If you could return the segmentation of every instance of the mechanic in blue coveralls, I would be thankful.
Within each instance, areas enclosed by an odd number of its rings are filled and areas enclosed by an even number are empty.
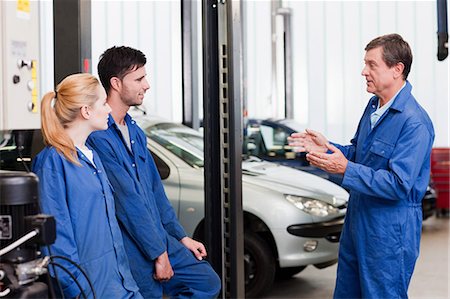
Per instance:
[[[146,136],[127,112],[131,106],[143,104],[144,95],[150,87],[146,77],[146,57],[141,51],[128,47],[122,46],[107,49],[102,55],[98,65],[98,73],[101,81],[107,92],[107,101],[112,109],[106,131],[96,132],[89,137],[89,144],[99,152],[109,178],[115,191],[116,212],[122,231],[132,273],[139,287],[141,294],[146,298],[161,298],[163,293],[174,298],[212,298],[217,296],[221,288],[220,279],[207,261],[203,260],[207,253],[203,244],[188,237],[177,219],[174,211],[164,191],[160,176],[147,146]]]
[[[84,143],[92,131],[107,129],[108,115],[111,109],[106,102],[106,93],[97,78],[89,74],[75,74],[67,77],[57,86],[56,90],[45,94],[41,103],[42,132],[47,147],[41,151],[33,161],[33,171],[39,176],[40,202],[43,213],[54,215],[56,222],[56,242],[51,246],[53,255],[62,256],[80,265],[86,272],[93,286],[97,298],[142,298],[131,272],[120,229],[115,214],[113,193],[98,154]],[[51,275],[58,279],[64,298],[94,297],[88,281],[79,269],[64,259],[53,258],[61,267],[55,268],[56,272]],[[63,266],[74,277],[63,271]]]
[[[419,251],[422,221],[421,201],[428,185],[430,172],[430,155],[434,137],[433,125],[427,114],[411,93],[412,85],[406,80],[412,65],[412,53],[408,44],[399,34],[389,34],[374,39],[367,45],[362,74],[365,78],[368,92],[374,94],[366,107],[350,145],[344,146],[328,142],[322,134],[311,130],[292,134],[289,144],[299,147],[299,151],[308,151],[307,158],[311,164],[331,173],[340,173],[344,175],[342,185],[350,190],[350,197],[344,226],[340,241],[337,277],[334,298],[407,298],[407,291]]]

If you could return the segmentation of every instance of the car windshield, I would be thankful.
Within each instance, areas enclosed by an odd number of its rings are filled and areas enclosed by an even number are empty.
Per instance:
[[[199,132],[180,124],[170,123],[161,123],[154,125],[147,125],[143,124],[142,126],[147,136],[153,141],[164,147],[190,165],[194,167],[204,167],[203,144],[203,135]]]

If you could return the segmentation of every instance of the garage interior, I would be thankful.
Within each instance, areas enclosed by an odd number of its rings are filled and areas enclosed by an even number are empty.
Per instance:
[[[371,38],[384,33],[397,32],[405,36],[412,46],[414,58],[411,79],[417,99],[425,107],[434,123],[436,136],[431,164],[434,197],[423,225],[420,254],[408,292],[410,298],[450,298],[449,173],[450,124],[449,73],[447,15],[447,1],[316,1],[229,1],[225,0],[117,1],[68,0],[64,1],[17,1],[1,2],[2,37],[1,63],[2,75],[0,112],[1,150],[1,170],[25,171],[36,154],[36,132],[40,127],[39,102],[43,94],[68,74],[79,72],[88,72],[97,75],[96,65],[101,52],[111,45],[126,45],[142,49],[149,58],[148,74],[151,87],[140,110],[148,117],[157,116],[202,132],[204,140],[204,217],[202,225],[193,229],[194,236],[201,236],[209,251],[208,260],[222,279],[221,298],[244,298],[249,279],[247,243],[250,231],[266,242],[267,251],[277,252],[272,258],[276,269],[271,287],[263,288],[256,294],[261,298],[329,298],[333,295],[337,266],[334,261],[308,263],[306,268],[296,267],[299,272],[282,279],[276,242],[267,225],[246,210],[245,199],[249,188],[245,182],[250,175],[257,176],[254,168],[246,166],[243,149],[264,160],[262,146],[244,136],[250,132],[264,133],[275,128],[262,121],[292,119],[296,121],[298,130],[313,127],[342,143],[348,143],[353,136],[360,115],[370,96],[365,93],[361,73],[364,46]],[[268,149],[267,161],[275,160],[278,153]],[[376,20],[371,25],[363,21],[375,14]],[[290,157],[283,143],[281,156]],[[306,253],[308,245],[315,246],[308,243],[297,250]],[[21,78],[20,84],[15,82],[18,67]],[[337,249],[338,241],[332,241],[329,246]],[[335,238],[334,232],[328,232],[328,240]],[[17,57],[21,57],[21,65],[17,67]],[[256,119],[255,125],[250,125],[249,119]],[[271,144],[276,145],[275,133]],[[11,153],[15,164],[10,164]],[[316,175],[325,179],[323,172]],[[313,265],[325,266],[320,270]]]

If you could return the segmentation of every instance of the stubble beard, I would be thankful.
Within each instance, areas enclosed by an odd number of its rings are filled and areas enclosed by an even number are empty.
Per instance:
[[[137,98],[127,98],[123,100],[125,101],[123,101],[127,106],[132,107],[139,106],[143,104],[143,98],[141,101],[140,99],[136,97]]]

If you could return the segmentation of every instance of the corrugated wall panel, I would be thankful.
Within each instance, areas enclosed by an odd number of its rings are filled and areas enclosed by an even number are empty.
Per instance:
[[[39,79],[40,85],[38,89],[39,97],[41,98],[44,94],[54,89],[55,86],[54,81],[54,56],[53,49],[54,45],[53,34],[53,3],[49,1],[43,1],[39,3],[40,19],[40,48],[41,54],[40,60],[38,63],[38,69],[40,72],[40,77]]]
[[[334,2],[329,5],[325,6],[325,44],[324,49],[326,49],[325,64],[327,66],[325,71],[326,109],[325,118],[326,116],[326,122],[324,133],[328,136],[336,136],[336,138],[342,138],[344,120],[342,116],[344,113],[344,85],[336,80],[336,78],[343,78],[344,67],[343,62],[344,49],[343,44],[342,17],[342,4],[338,2]]]
[[[324,132],[330,139],[344,143],[348,142],[353,135],[364,108],[371,95],[365,91],[365,82],[361,74],[363,63],[365,45],[376,36],[389,33],[399,33],[410,43],[414,57],[412,69],[409,79],[413,86],[413,93],[432,118],[436,129],[436,137],[435,146],[449,146],[449,126],[448,61],[438,62],[436,56],[436,1],[284,1],[282,6],[292,8],[294,55],[306,55],[306,58],[294,57],[294,86],[308,85],[307,91],[294,87],[294,103],[296,120],[304,125]],[[308,116],[299,117],[302,106],[297,104],[303,100],[307,93]],[[307,76],[301,76],[306,70]],[[303,50],[306,44],[307,50]]]
[[[325,86],[327,71],[329,66],[326,62],[327,47],[333,46],[326,44],[325,36],[325,4],[321,1],[315,1],[309,2],[306,8],[307,12],[307,25],[309,28],[306,41],[308,49],[308,69],[309,109],[309,125],[319,131],[326,132],[327,126],[326,100],[328,91]],[[295,28],[293,28],[293,34],[295,34]]]
[[[414,57],[413,67],[409,79],[413,85],[413,92],[432,118],[436,131],[435,146],[449,146],[449,58],[439,63],[436,57],[436,5],[434,1],[284,1],[283,6],[292,8],[294,99],[294,117],[306,127],[313,127],[327,133],[329,138],[339,142],[348,142],[353,135],[364,107],[371,95],[366,92],[364,79],[361,75],[365,44],[378,35],[394,32],[401,34],[411,45]],[[177,121],[181,121],[181,51],[180,0],[167,1],[92,1],[92,62],[95,75],[99,55],[109,46],[125,44],[141,49],[148,57],[147,69],[151,88],[144,102],[150,112]],[[272,71],[271,60],[270,1],[245,1],[245,36],[247,79],[245,83],[247,89],[249,116],[270,118],[276,104],[272,100]],[[53,49],[51,2],[45,1],[41,5],[41,35],[43,54],[41,65],[41,88],[43,92],[53,88],[53,64],[51,60]]]
[[[158,115],[176,121],[181,121],[181,40],[181,12],[180,0],[173,0],[169,1],[92,1],[92,51],[93,65],[96,69],[99,57],[104,50],[112,46],[126,45],[141,50],[147,57],[147,63],[146,67],[148,79],[151,87],[144,98],[144,105],[149,113]],[[95,68],[93,73],[97,73]]]
[[[292,59],[293,63],[293,83],[294,105],[294,118],[298,120],[301,123],[307,123],[309,120],[309,100],[308,71],[308,47],[306,42],[305,42],[307,34],[307,17],[306,3],[299,1],[290,1],[289,7],[295,7],[295,13],[294,8],[291,20],[292,29],[295,33],[292,34],[292,41],[296,46],[294,50]]]
[[[272,102],[272,85],[272,70],[271,29],[271,24],[270,20],[271,10],[271,5],[270,1],[248,1],[243,4],[246,5],[244,21],[246,24],[246,34],[247,40],[243,41],[247,52],[244,63],[246,64],[247,76],[247,80],[246,84],[248,100],[249,116],[271,117],[277,103]]]

